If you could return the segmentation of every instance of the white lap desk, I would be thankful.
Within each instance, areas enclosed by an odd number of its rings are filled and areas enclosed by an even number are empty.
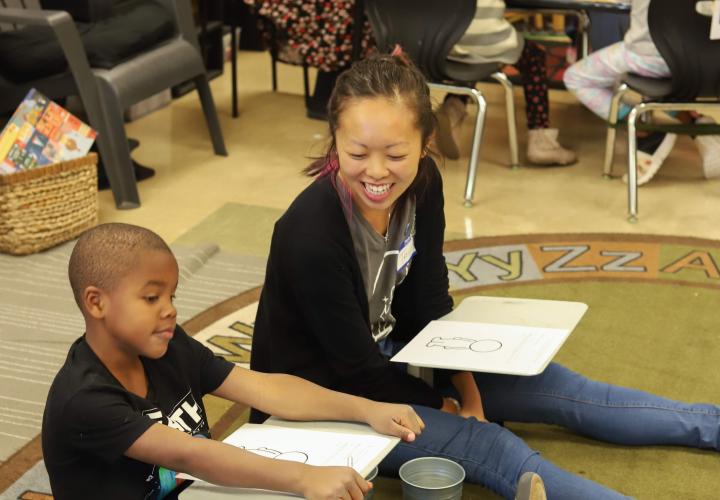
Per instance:
[[[301,498],[292,494],[261,490],[218,486],[207,482],[196,481],[178,496],[183,500],[189,499],[200,500],[215,500],[230,499],[253,500],[287,500]],[[347,422],[293,422],[270,417],[265,423],[284,427],[328,431],[332,431],[355,434],[367,434],[368,427],[362,424]],[[375,465],[381,461],[395,446],[396,442],[388,447],[384,454],[378,456]]]
[[[587,304],[576,302],[516,298],[473,296],[464,299],[456,309],[440,319],[440,321],[448,321],[492,324],[510,326],[565,330],[569,333],[573,330],[587,310]],[[416,366],[409,366],[408,371],[413,374],[422,378],[428,383],[432,383],[432,368]]]

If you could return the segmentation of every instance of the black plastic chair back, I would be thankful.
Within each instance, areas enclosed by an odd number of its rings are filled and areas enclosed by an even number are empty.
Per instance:
[[[476,9],[476,0],[365,0],[365,9],[378,47],[381,52],[390,52],[397,43],[431,81],[441,81],[447,78],[445,70],[446,66],[446,57],[455,43],[462,37],[473,19]]]
[[[648,23],[651,37],[661,55],[667,63],[672,76],[672,92],[663,100],[678,101],[689,101],[701,97],[718,99],[720,95],[720,40],[710,40],[709,36],[710,32],[711,18],[700,14],[695,11],[696,0],[651,0],[648,12]]]

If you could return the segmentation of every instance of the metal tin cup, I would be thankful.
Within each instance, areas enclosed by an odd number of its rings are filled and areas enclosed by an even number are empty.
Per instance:
[[[460,500],[462,495],[462,488],[465,477],[465,472],[462,466],[455,462],[447,459],[436,457],[421,457],[407,462],[400,467],[399,474],[402,481],[403,499],[408,500]]]
[[[370,472],[365,478],[366,480],[371,482],[374,481],[378,474],[378,467],[374,467]],[[374,487],[370,489],[364,497],[364,500],[372,500],[374,496]]]

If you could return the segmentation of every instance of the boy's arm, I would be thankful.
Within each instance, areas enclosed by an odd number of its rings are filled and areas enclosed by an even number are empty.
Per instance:
[[[126,456],[142,462],[159,465],[171,470],[188,473],[209,482],[225,486],[261,488],[298,494],[310,499],[339,498],[361,499],[372,485],[349,467],[317,467],[290,461],[267,458],[217,441],[193,437],[181,431],[156,423],[141,435],[125,452]]]
[[[245,404],[269,414],[289,420],[335,420],[365,422],[381,433],[400,437],[407,441],[411,441],[424,429],[424,423],[410,406],[375,402],[367,399],[329,390],[298,377],[282,374],[268,374],[235,367],[213,394],[226,399]]]
[[[466,417],[473,416],[481,421],[487,421],[485,417],[480,393],[473,376],[470,372],[464,371],[455,374],[451,377],[451,381],[460,394],[462,405],[459,411],[459,415]]]

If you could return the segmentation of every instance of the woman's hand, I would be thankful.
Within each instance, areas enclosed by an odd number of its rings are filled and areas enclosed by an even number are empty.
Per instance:
[[[457,406],[457,414],[465,418],[474,417],[480,421],[487,422],[484,412],[481,396],[474,377],[470,372],[465,371],[456,373],[451,377],[451,381],[459,393],[462,401],[462,407],[456,400],[452,400]]]
[[[372,483],[368,482],[350,467],[330,467],[306,466],[298,486],[299,493],[305,498],[311,500],[362,500],[365,494],[372,487]]]
[[[380,433],[399,437],[406,441],[413,441],[417,435],[421,433],[425,426],[422,420],[411,407],[407,405],[373,402],[371,401],[366,414],[366,422],[375,430]]]
[[[444,412],[456,415],[460,415],[461,407],[459,403],[456,399],[449,397],[443,397],[443,404],[440,410]]]
[[[476,405],[466,405],[462,406],[460,410],[459,415],[465,418],[474,417],[479,421],[488,422],[484,414],[482,404],[478,404]]]
[[[470,405],[461,406],[457,400],[446,396],[443,400],[443,406],[441,407],[441,411],[452,414],[461,416],[465,418],[474,417],[478,420],[484,422],[488,422],[485,417],[483,408],[481,403]]]

